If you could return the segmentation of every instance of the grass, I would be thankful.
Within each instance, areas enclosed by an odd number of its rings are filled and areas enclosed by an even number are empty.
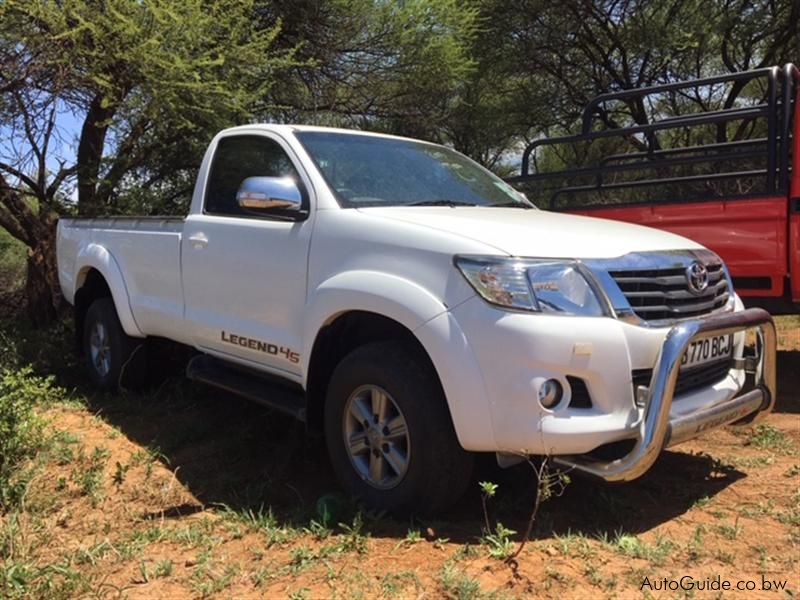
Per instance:
[[[58,563],[41,566],[29,562],[6,561],[0,565],[0,591],[6,599],[46,598],[50,600],[65,600],[86,594],[97,589],[92,578],[71,567],[66,563]]]
[[[687,545],[687,554],[690,560],[697,561],[705,555],[703,540],[706,530],[705,525],[697,525],[695,528]]]
[[[581,533],[573,533],[569,529],[566,534],[561,535],[557,534],[554,535],[556,546],[563,555],[569,557],[578,557],[582,559],[587,559],[596,555],[596,550],[592,543],[591,539]]]
[[[736,467],[747,469],[755,469],[775,464],[776,458],[773,454],[763,454],[761,455],[753,456],[731,457],[726,457],[726,460]]]
[[[739,523],[739,517],[737,516],[733,524],[722,524],[717,527],[718,532],[725,538],[729,540],[735,540],[739,537],[743,530],[743,528]]]
[[[265,583],[278,577],[280,575],[275,570],[269,567],[260,567],[249,575],[250,582],[257,588],[262,587]]]
[[[249,508],[237,510],[233,509],[226,505],[221,505],[221,516],[230,523],[243,525],[247,531],[263,534],[266,539],[267,546],[282,545],[289,542],[302,534],[302,530],[285,524],[279,524],[271,508],[265,508],[263,505],[256,509]]]
[[[350,524],[340,522],[339,526],[343,532],[337,544],[337,548],[342,552],[355,552],[359,554],[366,554],[369,548],[369,535],[364,533],[364,525],[362,513],[357,513]]]
[[[457,567],[452,562],[448,562],[444,564],[438,576],[438,582],[442,592],[448,598],[455,600],[474,600],[482,597],[480,585],[478,581],[468,576],[464,571]]]
[[[787,454],[793,450],[793,443],[785,434],[775,427],[768,424],[760,424],[753,429],[748,439],[748,443],[759,448]]]
[[[197,564],[193,567],[189,580],[191,588],[198,596],[205,598],[219,593],[226,589],[232,582],[234,577],[239,574],[241,570],[240,566],[236,563],[219,564],[211,557],[210,553],[201,553],[198,558]]]
[[[637,536],[628,534],[618,533],[613,542],[613,546],[616,551],[626,556],[634,558],[643,559],[655,565],[659,565],[663,564],[676,548],[676,544],[664,536],[657,535],[654,543],[648,543],[642,540]]]
[[[506,559],[515,551],[515,543],[510,537],[518,532],[504,527],[499,521],[495,527],[494,531],[485,533],[480,539],[481,544],[485,546],[490,557],[497,559]]]
[[[104,496],[105,491],[103,477],[106,465],[108,461],[110,454],[106,448],[98,445],[87,458],[84,453],[82,446],[76,464],[72,472],[72,480],[78,487],[81,494],[90,498],[92,506],[96,506]]]
[[[656,476],[615,488],[576,481],[576,490],[546,509],[516,567],[501,562],[513,549],[511,529],[523,530],[527,491],[516,504],[493,501],[493,522],[503,522],[474,543],[483,528],[478,493],[468,496],[452,515],[440,521],[394,520],[380,514],[360,514],[350,502],[331,520],[315,512],[316,500],[336,492],[330,480],[314,481],[327,470],[313,439],[290,436],[286,420],[177,379],[146,395],[96,396],[77,382],[67,349],[69,326],[47,333],[23,332],[11,341],[20,355],[0,371],[18,375],[12,386],[43,424],[42,435],[10,470],[16,500],[0,510],[0,598],[63,598],[125,595],[145,583],[189,596],[245,597],[249,596],[386,598],[427,597],[464,598],[603,595],[626,597],[641,573],[686,571],[753,574],[797,572],[796,548],[800,545],[800,491],[793,495],[800,473],[796,455],[797,437],[773,415],[766,426],[739,429],[741,438],[717,445],[712,434],[703,460],[674,453],[670,460],[681,462],[675,473],[656,464]],[[714,459],[756,472],[744,474],[716,468],[687,475],[687,469],[702,469]],[[747,519],[768,523],[778,534],[749,540],[758,530]],[[39,371],[19,371],[30,356],[42,356]],[[751,447],[749,456],[737,455],[744,440]],[[40,375],[51,369],[59,375],[54,381]],[[761,495],[739,494],[753,485]],[[601,527],[597,536],[581,533]],[[582,512],[590,497],[592,510]]]
[[[395,549],[398,549],[404,546],[412,546],[422,541],[423,539],[422,533],[417,529],[408,529],[406,536],[395,546]]]
[[[780,523],[792,526],[795,529],[800,528],[800,488],[798,488],[791,497],[789,504],[786,511],[782,511],[777,514],[777,519]],[[796,537],[800,532],[796,531],[790,532]]]
[[[201,519],[192,521],[188,526],[179,527],[166,531],[167,540],[168,538],[188,548],[208,548],[216,544],[215,534],[215,524],[209,517],[202,517]]]
[[[91,546],[84,548],[79,548],[75,553],[74,559],[76,564],[85,564],[95,566],[103,559],[111,553],[116,552],[116,548],[106,539]]]
[[[61,392],[54,384],[52,378],[43,378],[34,375],[30,367],[0,371],[0,510],[8,510],[20,501],[26,486],[26,479],[19,468],[24,461],[31,458],[46,445],[47,439],[44,431],[45,423],[34,408],[38,405],[50,401],[53,396],[59,397]]]
[[[290,550],[290,555],[291,559],[289,565],[291,572],[296,573],[303,570],[309,566],[320,557],[306,546],[301,546]]]
[[[26,262],[27,250],[26,246],[11,236],[4,228],[0,227],[0,292],[8,292],[21,289],[24,285],[26,272]]]
[[[745,517],[753,519],[759,519],[773,515],[775,508],[774,500],[770,499],[765,502],[760,502],[756,504],[748,504],[737,507],[740,514]]]
[[[381,579],[380,583],[381,593],[385,596],[390,598],[399,597],[409,597],[409,588],[413,587],[413,596],[418,596],[419,592],[424,588],[416,572],[410,570],[406,570],[395,573],[386,573]]]
[[[735,564],[736,560],[736,555],[733,553],[721,550],[716,553],[717,560],[724,564],[731,565]]]

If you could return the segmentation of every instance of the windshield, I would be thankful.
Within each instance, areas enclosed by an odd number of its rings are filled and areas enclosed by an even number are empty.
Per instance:
[[[441,146],[408,140],[329,132],[297,132],[297,136],[329,183],[343,207],[429,205],[462,206],[510,206],[524,208],[533,207],[524,197],[499,178],[463,155]]]

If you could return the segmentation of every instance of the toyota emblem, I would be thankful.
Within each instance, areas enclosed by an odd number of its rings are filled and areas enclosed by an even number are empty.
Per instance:
[[[694,262],[686,268],[686,275],[689,291],[696,295],[700,295],[708,288],[709,280],[709,276],[707,268],[702,264],[698,262]]]

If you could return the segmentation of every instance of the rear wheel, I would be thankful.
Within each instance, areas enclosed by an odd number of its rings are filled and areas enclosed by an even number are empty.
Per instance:
[[[325,428],[327,445],[335,472],[345,489],[371,507],[399,513],[413,512],[428,514],[445,509],[462,495],[470,479],[473,457],[459,446],[440,383],[430,364],[410,345],[394,341],[368,344],[351,352],[336,368],[329,384],[325,408]]]
[[[94,385],[102,390],[113,390],[119,387],[136,388],[144,384],[146,373],[146,362],[144,340],[130,337],[124,331],[121,325],[112,298],[100,298],[91,304],[84,319],[83,348],[88,364],[88,374]]]

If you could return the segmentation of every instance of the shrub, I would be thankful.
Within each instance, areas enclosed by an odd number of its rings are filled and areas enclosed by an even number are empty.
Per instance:
[[[4,322],[0,328],[0,375],[6,372],[14,369],[19,366],[19,353],[16,342],[13,336],[6,330]]]
[[[35,376],[29,366],[20,369],[3,371],[0,375],[0,508],[4,508],[18,496],[20,492],[14,484],[14,473],[22,461],[34,455],[44,444],[45,439],[42,420],[36,413],[34,408],[37,403],[62,397],[62,391],[54,385],[52,379]]]

